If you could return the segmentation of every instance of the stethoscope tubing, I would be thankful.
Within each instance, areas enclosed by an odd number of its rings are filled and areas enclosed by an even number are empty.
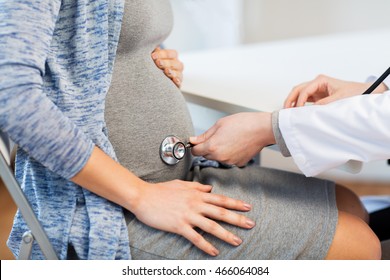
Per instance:
[[[372,93],[390,74],[390,66],[373,84],[364,92],[362,93],[363,95]]]

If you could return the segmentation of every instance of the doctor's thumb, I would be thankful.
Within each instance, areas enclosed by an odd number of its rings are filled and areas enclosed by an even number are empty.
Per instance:
[[[195,145],[197,145],[203,143],[207,141],[209,137],[208,136],[208,131],[206,131],[206,132],[200,135],[191,137],[189,138],[189,142]]]
[[[207,141],[206,137],[206,133],[205,133],[198,136],[190,137],[189,140],[190,143],[193,144],[191,151],[194,156],[203,156],[207,154],[208,154]]]
[[[203,133],[202,135],[189,137],[189,142],[194,145],[197,145],[205,141],[205,137],[204,139]]]
[[[189,142],[195,145],[197,145],[205,142],[210,139],[217,130],[216,126],[214,124],[214,126],[210,128],[205,132],[202,134],[197,136],[189,137]]]

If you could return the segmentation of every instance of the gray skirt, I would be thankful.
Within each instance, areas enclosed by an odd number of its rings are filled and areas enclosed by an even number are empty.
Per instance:
[[[243,243],[237,247],[230,245],[207,233],[200,231],[202,235],[221,252],[217,257],[212,257],[204,253],[184,238],[178,235],[157,230],[150,227],[140,222],[130,213],[126,213],[129,234],[132,259],[144,260],[149,259],[178,259],[182,260],[217,259],[283,259],[325,259],[335,233],[338,217],[335,195],[335,186],[333,182],[312,178],[307,178],[302,175],[283,171],[253,166],[242,168],[235,168],[225,169],[208,167],[202,168],[197,167],[191,172],[192,180],[213,186],[212,192],[239,199],[252,204],[252,210],[245,214],[256,222],[256,226],[249,230],[223,224],[226,229],[234,233],[242,239]]]

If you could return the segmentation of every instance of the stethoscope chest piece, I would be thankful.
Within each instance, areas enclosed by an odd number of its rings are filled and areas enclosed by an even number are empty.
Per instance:
[[[162,142],[160,146],[160,156],[163,161],[164,162],[169,165],[174,165],[176,164],[185,157],[187,145],[183,142],[177,137],[173,135],[170,135],[165,138]]]

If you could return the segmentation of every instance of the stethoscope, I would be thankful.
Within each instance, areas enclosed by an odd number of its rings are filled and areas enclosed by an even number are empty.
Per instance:
[[[182,141],[177,137],[173,135],[169,135],[161,142],[160,149],[160,156],[163,162],[169,165],[174,165],[176,164],[184,158],[188,150],[189,149],[194,146],[191,143]]]

